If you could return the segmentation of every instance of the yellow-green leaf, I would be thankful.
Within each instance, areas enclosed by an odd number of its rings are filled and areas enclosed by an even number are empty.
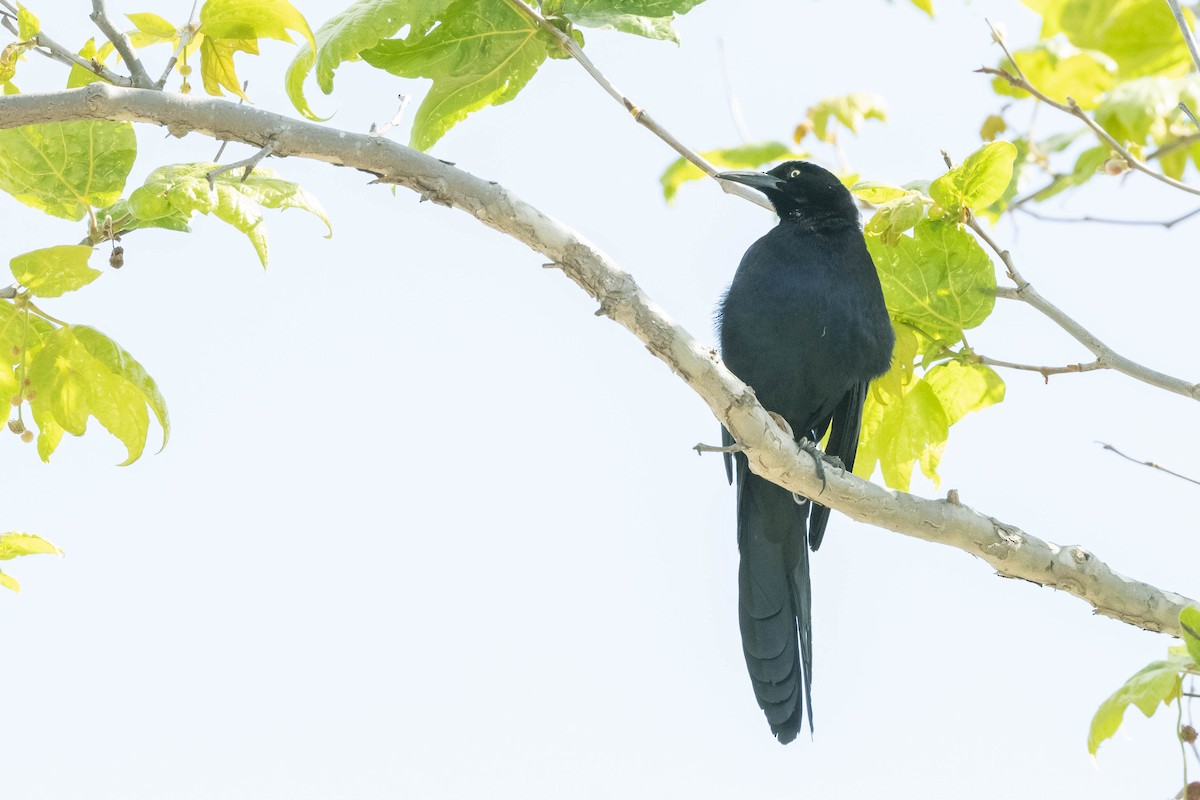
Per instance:
[[[164,429],[164,446],[169,432],[169,423],[164,402],[154,383],[136,360],[109,338],[94,329],[83,326],[66,326],[51,333],[30,366],[29,375],[34,396],[29,402],[39,429],[39,454],[47,461],[64,431],[76,436],[85,434],[88,417],[94,417],[127,448],[127,458],[121,465],[128,465],[140,457],[145,445],[149,424],[147,405],[151,407]]]
[[[1125,711],[1130,705],[1134,705],[1147,717],[1152,716],[1160,704],[1167,705],[1179,698],[1181,687],[1181,673],[1194,663],[1185,648],[1170,648],[1168,658],[1163,661],[1153,662],[1128,679],[1122,687],[1102,703],[1094,716],[1089,729],[1088,742],[1089,753],[1095,755],[1101,743],[1114,735],[1121,725]]]
[[[177,27],[164,18],[156,14],[144,12],[125,15],[139,31],[162,40],[170,41],[178,37],[179,31]]]
[[[288,69],[285,82],[288,95],[297,109],[309,119],[320,119],[311,109],[303,93],[303,83],[315,64],[317,83],[323,94],[332,93],[334,72],[344,62],[358,60],[361,52],[396,34],[405,25],[411,26],[407,37],[415,40],[422,37],[439,14],[450,4],[451,0],[357,0],[348,7],[325,22],[315,33],[316,52],[306,43],[301,46]]]
[[[302,14],[287,0],[206,0],[200,11],[199,34],[204,35],[200,45],[202,78],[205,89],[209,94],[221,95],[224,89],[247,100],[236,74],[233,57],[236,52],[258,54],[258,38],[270,38],[290,43],[294,41],[287,31],[300,32],[310,49],[315,49],[315,41],[311,29]]]
[[[859,181],[849,187],[850,191],[867,202],[876,206],[904,196],[910,192],[905,188],[884,183],[869,181]]]
[[[94,71],[85,68],[76,63],[72,63],[67,83],[67,89],[76,88],[103,80]],[[94,59],[98,62],[103,63],[103,59],[96,49],[94,39],[89,39],[77,54],[82,58],[90,62]]]
[[[1200,663],[1200,610],[1190,605],[1181,611],[1179,617],[1180,624],[1183,631],[1183,640],[1188,653],[1194,663]]]
[[[949,424],[938,398],[928,383],[922,379],[914,379],[904,386],[900,394],[891,394],[874,383],[864,408],[859,448],[854,469],[855,474],[868,479],[879,466],[887,486],[902,491],[909,491],[914,464],[920,463],[923,472],[932,480],[937,480],[936,468],[949,433]],[[898,371],[904,368],[894,364],[892,369]]]
[[[259,166],[243,181],[241,171],[222,173],[215,178],[211,189],[206,174],[218,166],[212,163],[194,163],[167,166],[154,170],[147,178],[145,184],[131,193],[126,208],[136,218],[131,227],[151,225],[177,228],[195,213],[211,214],[241,231],[250,239],[263,266],[267,265],[267,237],[261,207],[279,209],[298,208],[317,216],[327,225],[328,235],[332,235],[329,220],[318,200],[303,187],[280,178],[272,170]]]
[[[894,319],[908,323],[932,338],[954,343],[961,339],[962,331],[982,324],[994,307],[996,282],[993,264],[976,240],[954,223],[944,220],[925,219],[916,225],[913,236],[902,236],[895,246],[886,246],[876,237],[867,237],[867,244],[878,270],[889,311]]]
[[[119,198],[136,155],[136,140],[132,126],[129,122],[77,121],[17,127],[0,131],[0,187],[21,202],[55,216],[78,221],[85,216],[89,206],[104,207],[112,204]]]
[[[846,95],[824,98],[808,110],[814,135],[822,141],[833,142],[836,138],[829,126],[830,120],[835,119],[853,133],[857,134],[861,126],[866,120],[875,119],[886,122],[887,110],[885,101],[877,94],[865,92],[857,92]]]
[[[931,367],[924,376],[938,398],[944,410],[949,424],[953,425],[970,413],[1003,401],[1005,394],[1004,380],[990,367],[981,364],[951,361]]]
[[[911,0],[912,4],[926,13],[932,18],[934,15],[932,0]]]
[[[0,570],[0,586],[8,589],[19,594],[20,590],[20,586],[18,581]]]
[[[900,189],[901,194],[879,206],[865,227],[863,232],[869,237],[878,237],[883,244],[894,246],[899,242],[903,233],[912,228],[924,217],[926,210],[927,198],[919,192]]]
[[[18,38],[23,41],[28,41],[37,36],[40,31],[40,22],[38,18],[21,4],[18,2]]]
[[[1014,52],[1016,63],[1031,84],[1053,99],[1063,103],[1070,96],[1084,109],[1093,108],[1101,95],[1116,85],[1117,65],[1111,58],[1098,51],[1084,51],[1071,45],[1063,35],[1043,41],[1032,47]],[[993,90],[1005,96],[1023,98],[1031,96],[1025,90],[1015,87],[1001,77],[993,79]],[[1005,59],[1001,66],[1015,75],[1013,65]]]
[[[38,554],[62,555],[62,550],[40,536],[19,532],[7,532],[0,535],[0,560],[10,560],[17,557]]]
[[[426,150],[466,116],[489,105],[499,105],[513,99],[532,78],[551,50],[559,48],[556,40],[508,3],[495,3],[490,0],[456,0],[440,15],[440,24],[426,35],[415,40],[388,40],[361,52],[362,58],[373,66],[405,78],[432,78],[433,85],[415,114],[410,142],[414,148]]]
[[[1080,48],[1104,52],[1118,63],[1120,80],[1154,74],[1171,77],[1185,75],[1192,67],[1190,56],[1170,9],[1163,0],[1069,0],[1048,11],[1044,18],[1048,26],[1062,30],[1073,43]],[[1195,21],[1186,5],[1183,10],[1193,27]]]
[[[715,166],[730,169],[745,169],[756,168],[781,160],[804,157],[803,153],[793,152],[788,146],[778,142],[765,142],[722,149],[705,151],[700,155]],[[660,179],[664,197],[669,203],[673,200],[682,184],[705,178],[706,174],[686,159],[679,158],[667,167]]]
[[[986,144],[969,156],[961,165],[935,180],[930,186],[930,197],[946,210],[953,211],[961,208],[976,209],[986,208],[1001,197],[1009,185],[1013,172],[1013,165],[1017,155],[1017,149],[1011,142],[997,141]]]
[[[101,272],[87,266],[93,248],[85,245],[59,245],[22,254],[11,259],[10,266],[14,279],[37,297],[57,297],[67,292],[76,290],[90,283],[100,276]]]

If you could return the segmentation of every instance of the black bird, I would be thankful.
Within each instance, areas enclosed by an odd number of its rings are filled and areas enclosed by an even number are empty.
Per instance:
[[[764,407],[782,418],[815,458],[821,457],[815,445],[829,432],[827,453],[852,470],[858,443],[863,406],[870,381],[888,370],[895,340],[877,273],[864,241],[858,210],[850,193],[829,171],[808,162],[790,161],[765,172],[725,172],[717,177],[762,190],[779,214],[779,224],[749,247],[717,312],[724,363],[753,389]],[[739,617],[744,653],[756,697],[777,739],[785,744],[795,739],[807,708],[812,731],[811,693],[812,673],[810,553],[820,546],[830,511],[750,473],[744,454],[726,455],[726,470],[732,483],[736,460],[739,567]],[[726,445],[733,440],[723,431]]]

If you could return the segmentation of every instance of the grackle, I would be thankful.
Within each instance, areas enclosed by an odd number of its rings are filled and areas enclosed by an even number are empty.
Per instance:
[[[817,445],[828,432],[828,461],[852,469],[858,444],[862,412],[869,382],[889,369],[894,339],[877,272],[866,247],[854,198],[833,174],[809,162],[790,161],[765,172],[725,172],[717,177],[763,191],[779,215],[779,224],[749,247],[717,312],[722,356],[727,366],[753,389],[762,405],[786,422],[824,474]],[[809,551],[819,548],[830,511],[750,473],[745,455],[726,453],[726,471],[732,484],[736,465],[739,566],[739,619],[745,658],[756,698],[778,740],[785,744],[796,738],[807,705],[811,732],[812,637]],[[732,437],[724,431],[725,444],[732,444]]]

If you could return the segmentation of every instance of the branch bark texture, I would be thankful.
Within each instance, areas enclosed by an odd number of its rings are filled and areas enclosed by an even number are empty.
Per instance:
[[[752,471],[786,488],[812,498],[856,520],[922,539],[955,547],[984,560],[1000,574],[1063,590],[1090,603],[1096,612],[1151,631],[1179,634],[1178,613],[1193,600],[1117,574],[1083,547],[1054,545],[956,502],[926,499],[884,488],[828,466],[824,491],[812,462],[776,424],[755,398],[753,391],[725,368],[715,350],[698,342],[649,297],[627,273],[581,235],[528,204],[498,184],[468,174],[437,159],[376,136],[349,133],[218,99],[204,99],[95,83],[77,90],[0,97],[0,128],[83,119],[124,120],[160,125],[176,136],[192,132],[263,147],[270,143],[275,157],[300,157],[365,171],[383,182],[405,186],[428,200],[455,208],[542,253],[599,303],[599,310],[634,334],[692,388],[745,447]]]

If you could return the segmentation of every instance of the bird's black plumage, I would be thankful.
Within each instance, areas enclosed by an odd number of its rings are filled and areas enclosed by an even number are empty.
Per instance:
[[[795,435],[818,443],[828,432],[827,453],[853,468],[868,383],[888,369],[895,340],[875,267],[867,250],[853,197],[833,174],[808,162],[792,161],[766,172],[723,173],[720,177],[761,189],[781,217],[778,225],[748,248],[718,312],[722,356],[727,366],[753,389],[762,405],[787,421]],[[736,466],[739,567],[739,617],[745,658],[757,699],[780,743],[795,739],[807,707],[811,731],[812,636],[809,554],[820,546],[830,510],[811,502],[800,503],[791,493],[751,473],[741,453],[726,461],[731,481]]]

